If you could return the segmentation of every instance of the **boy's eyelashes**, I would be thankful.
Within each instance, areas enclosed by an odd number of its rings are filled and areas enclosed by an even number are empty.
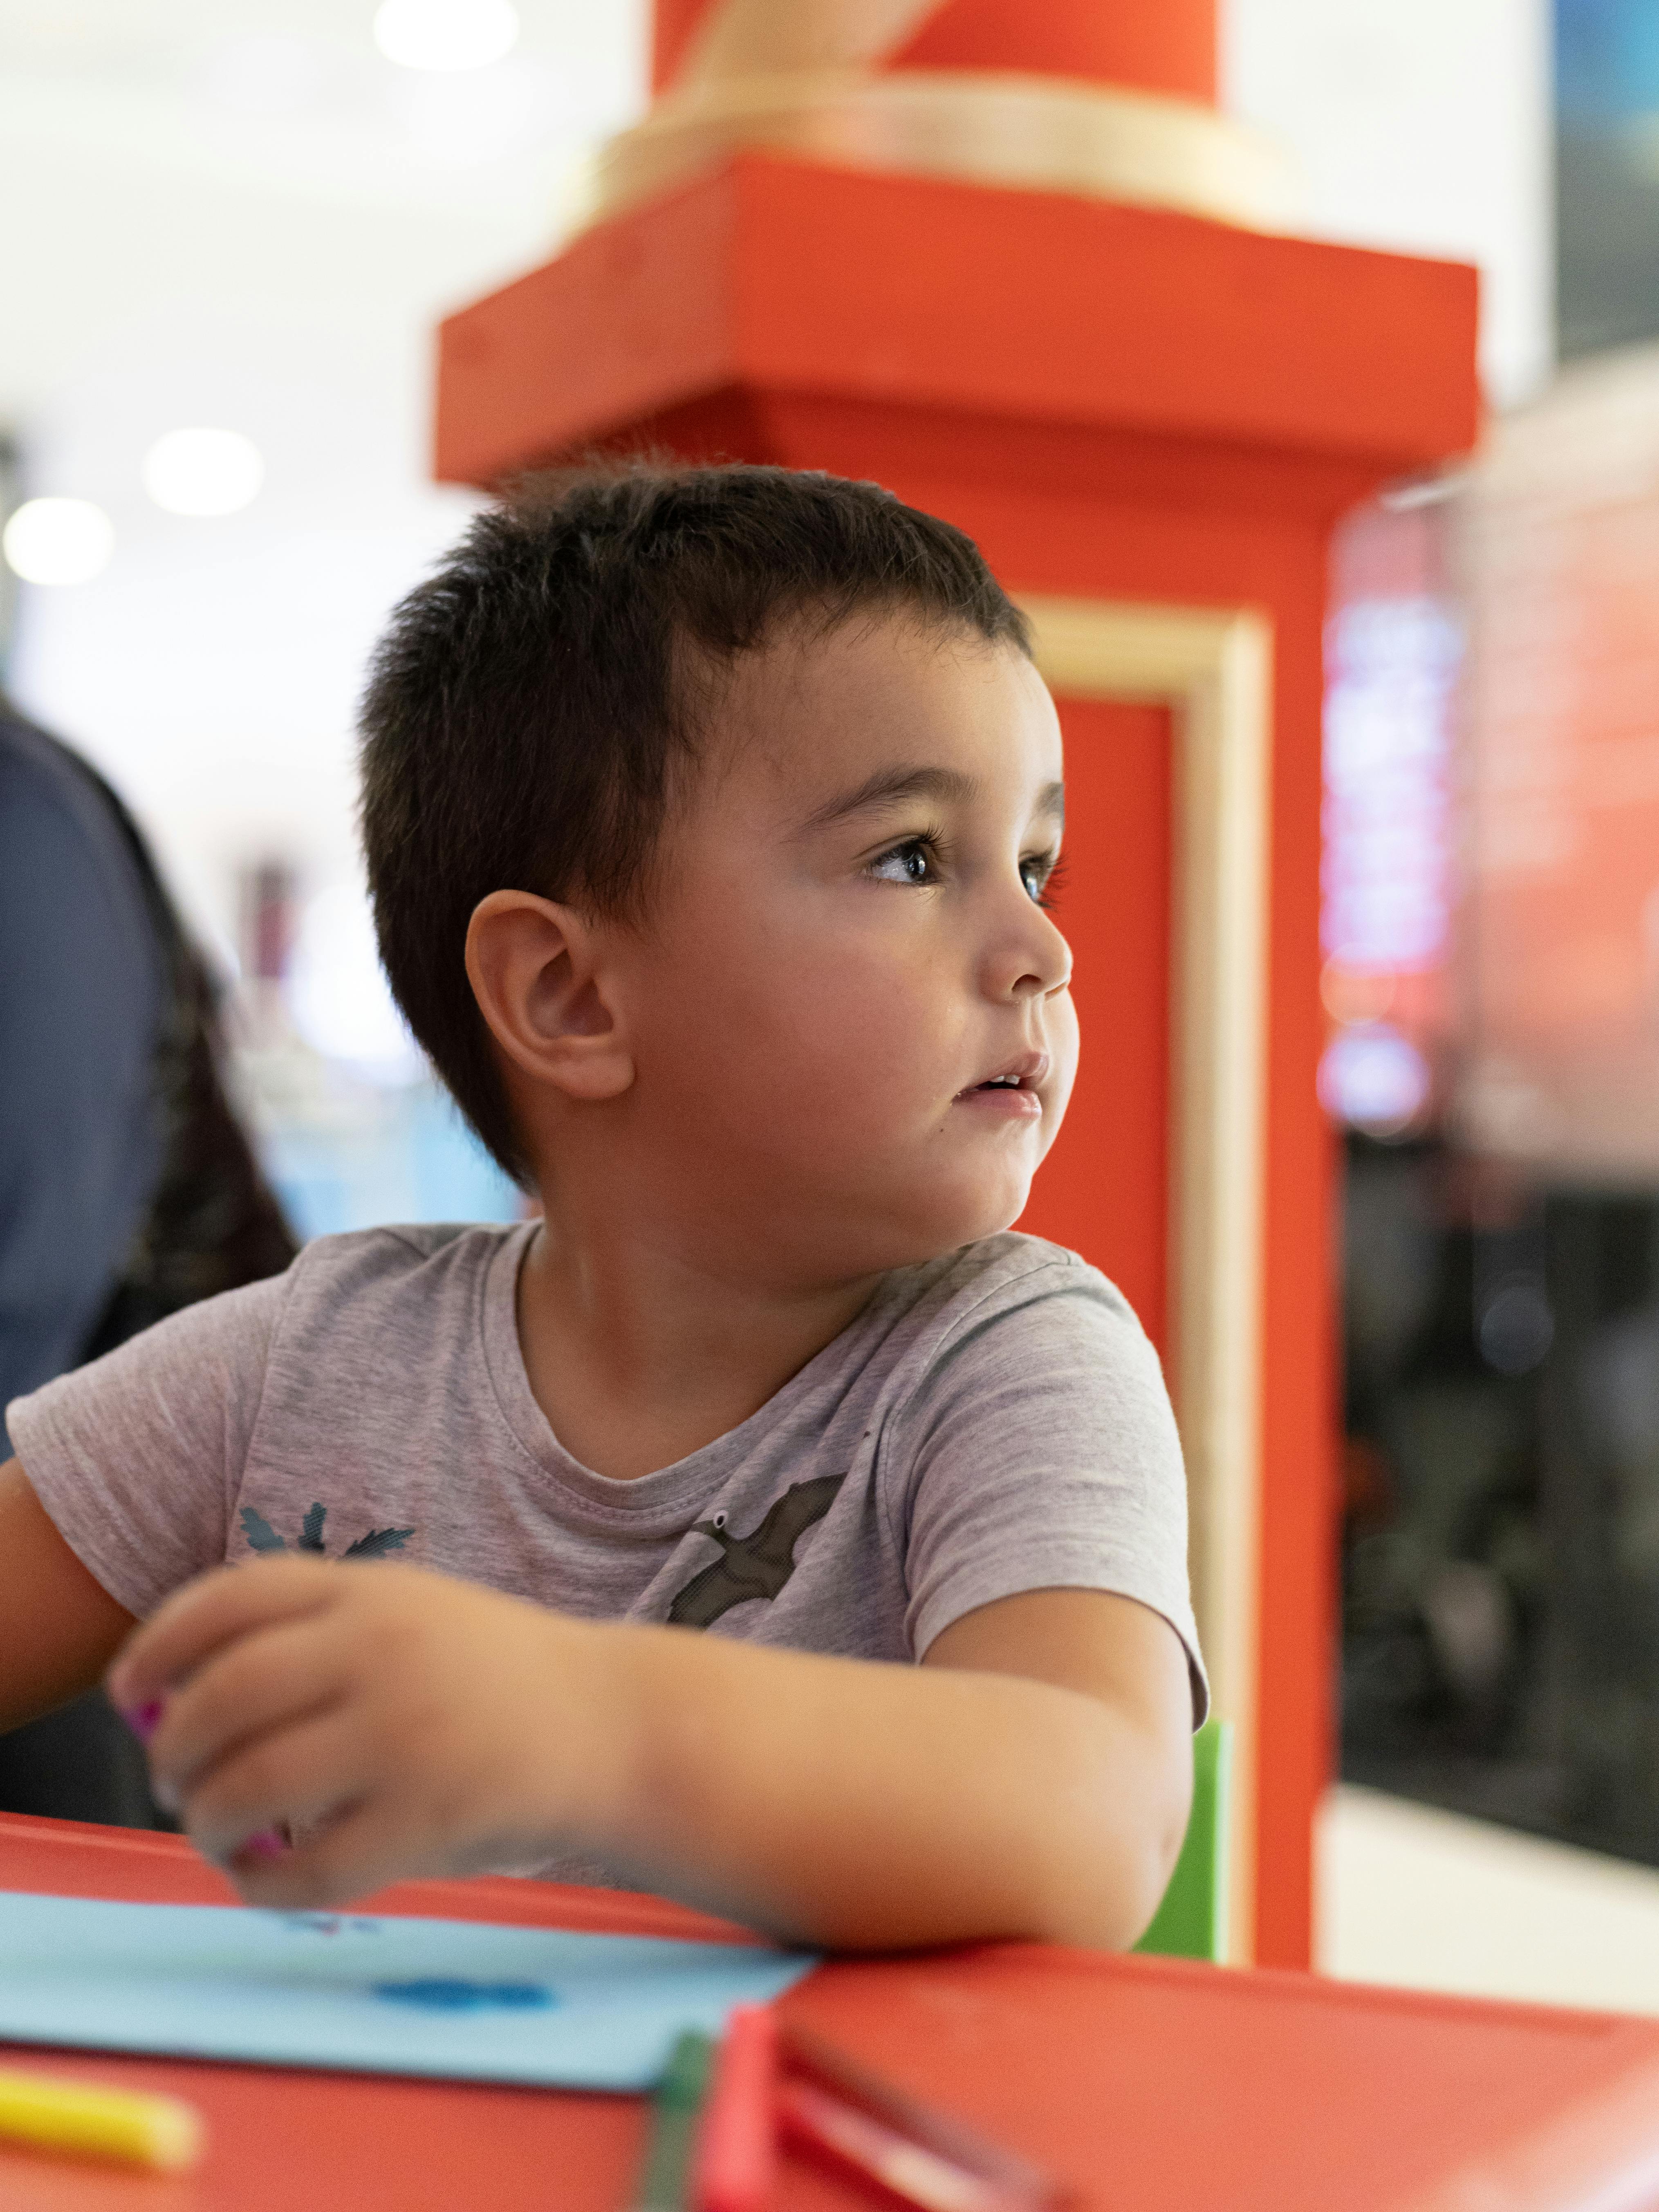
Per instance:
[[[1036,903],[1045,910],[1051,910],[1066,886],[1067,877],[1066,861],[1062,855],[1056,854],[1030,856],[1022,863],[1022,874],[1025,877],[1027,887]]]

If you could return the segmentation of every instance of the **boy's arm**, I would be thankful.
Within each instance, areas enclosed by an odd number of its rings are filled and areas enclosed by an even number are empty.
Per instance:
[[[215,1572],[171,1600],[117,1662],[111,1689],[124,1707],[174,1692],[151,1747],[159,1793],[181,1805],[203,1849],[228,1861],[251,1900],[276,1906],[337,1903],[395,1877],[589,1852],[659,1888],[808,1943],[855,1948],[1019,1936],[1116,1947],[1133,1941],[1154,1911],[1184,1832],[1190,1781],[1190,1690],[1184,1649],[1163,1619],[1128,1599],[1080,1590],[1036,1591],[983,1607],[941,1634],[921,1668],[817,1656],[671,1628],[583,1622],[411,1568],[284,1559]],[[284,1816],[322,1831],[275,1862],[244,1851],[248,1838]]]
[[[37,1498],[20,1462],[14,1458],[0,1467],[0,1733],[32,1719],[92,1687],[134,1624],[133,1616],[106,1593],[66,1543]]]
[[[1018,1937],[1118,1948],[1133,1943],[1153,1916],[1181,1847],[1190,1801],[1192,1694],[1184,1648],[1163,1619],[1130,1600],[1085,1590],[1031,1591],[979,1608],[942,1633],[919,1668],[811,1657],[707,1638],[692,1654],[652,1652],[650,1662],[676,1674],[688,1662],[706,1679],[663,1706],[664,1727],[647,1726],[658,1763],[641,1793],[658,1867],[693,1839],[701,1867],[720,1876],[701,1900],[794,1938],[835,1948],[892,1947],[991,1937]]]

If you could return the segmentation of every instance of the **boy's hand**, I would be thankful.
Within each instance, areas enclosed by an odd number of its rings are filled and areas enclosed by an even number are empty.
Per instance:
[[[110,1697],[126,1713],[162,1704],[149,1748],[157,1796],[179,1809],[200,1850],[225,1866],[250,1902],[271,1906],[336,1905],[401,1876],[462,1872],[547,1857],[567,1838],[558,1832],[576,1775],[585,1811],[604,1798],[609,1730],[596,1727],[585,1661],[594,1630],[537,1607],[433,1573],[385,1563],[356,1565],[289,1559],[214,1571],[182,1590],[131,1639],[109,1674]],[[276,1823],[293,1824],[295,1846],[277,1855],[258,1841]]]

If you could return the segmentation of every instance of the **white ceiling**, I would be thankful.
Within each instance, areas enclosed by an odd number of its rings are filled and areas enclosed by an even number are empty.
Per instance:
[[[254,289],[264,296],[427,313],[541,256],[569,216],[586,149],[637,112],[645,88],[644,0],[520,0],[523,33],[513,55],[487,69],[446,76],[401,70],[379,56],[371,36],[373,0],[0,0],[0,196],[9,212],[0,243],[0,409],[15,415],[46,399],[84,354],[158,296]]]
[[[389,606],[459,529],[471,502],[429,482],[431,331],[440,313],[545,258],[572,216],[586,149],[637,112],[645,91],[646,0],[519,0],[523,36],[505,62],[453,77],[401,70],[378,54],[370,34],[375,0],[0,0],[0,422],[21,440],[25,491],[92,499],[114,522],[115,557],[89,585],[22,591],[9,681],[27,705],[96,758],[138,808],[198,924],[224,944],[231,931],[236,869],[252,854],[280,852],[321,882],[352,872],[350,729],[364,659]],[[143,494],[142,459],[157,435],[196,423],[250,435],[266,461],[264,489],[244,513],[207,522],[163,514]]]

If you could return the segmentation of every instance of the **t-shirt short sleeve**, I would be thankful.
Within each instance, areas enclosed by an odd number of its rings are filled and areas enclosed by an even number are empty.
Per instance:
[[[144,1618],[173,1589],[225,1559],[228,1509],[246,1460],[264,1386],[269,1352],[290,1280],[288,1273],[208,1299],[166,1319],[94,1363],[58,1378],[7,1408],[7,1425],[25,1474],[60,1534],[110,1595],[137,1617]]]
[[[1072,1255],[1056,1252],[1017,1284],[1000,1288],[957,1320],[905,1410],[903,1451],[910,1464],[906,1540],[908,1641],[917,1657],[957,1618],[995,1600],[1042,1588],[1087,1589],[1129,1596],[1164,1616],[1187,1648],[1197,1725],[1208,1711],[1208,1693],[1191,1605],[1188,1575],[1186,1485],[1181,1449],[1158,1357],[1127,1304],[1105,1279]]]

